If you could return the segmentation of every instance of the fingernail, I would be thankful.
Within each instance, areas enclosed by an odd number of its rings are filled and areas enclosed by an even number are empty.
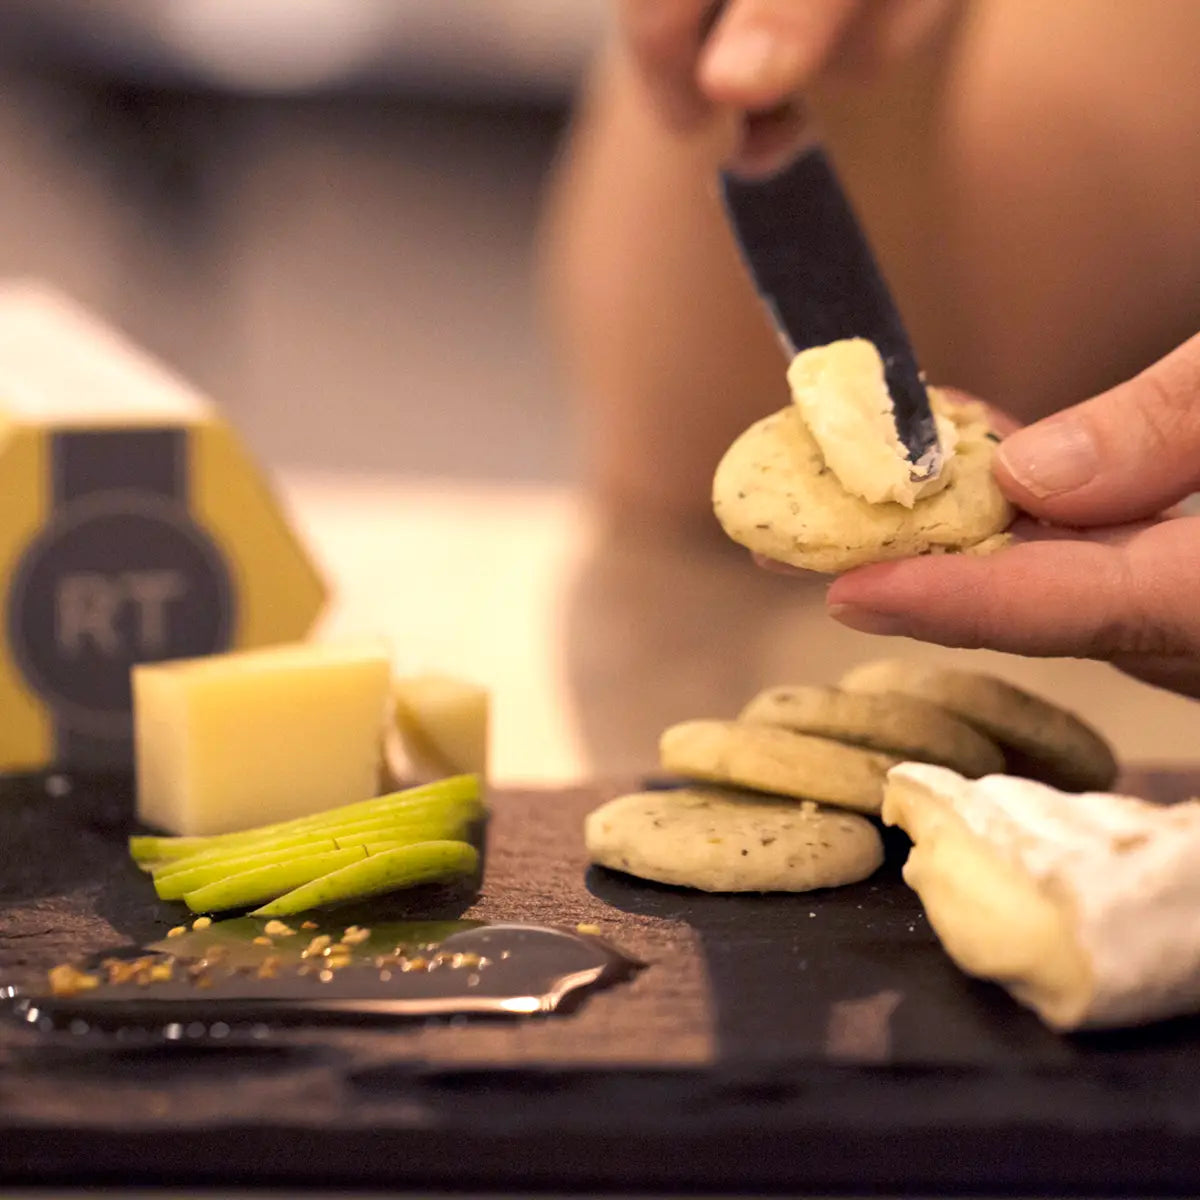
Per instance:
[[[796,57],[792,46],[766,30],[754,27],[741,30],[734,29],[719,35],[706,52],[702,68],[703,81],[707,86],[719,89],[742,89],[771,90],[777,87],[791,90],[795,82],[791,77]]]
[[[903,615],[883,613],[846,604],[831,604],[827,610],[829,615],[843,625],[860,632],[884,636],[903,636],[908,634],[910,626]]]
[[[1021,430],[1004,440],[998,448],[997,454],[1011,475],[1034,496],[1047,497],[1075,490],[1094,479],[1100,465],[1100,458],[1096,444],[1088,428],[1078,420],[1064,417],[1050,419]]]

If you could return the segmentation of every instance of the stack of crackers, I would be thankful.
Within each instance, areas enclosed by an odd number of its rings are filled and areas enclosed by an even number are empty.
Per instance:
[[[854,667],[835,687],[783,686],[761,691],[734,720],[691,720],[667,729],[660,742],[661,766],[688,786],[625,795],[591,813],[584,832],[592,862],[645,879],[712,892],[804,891],[856,882],[874,873],[884,858],[878,823],[888,770],[905,761],[943,766],[971,779],[999,773],[1030,778],[1069,792],[1104,791],[1114,783],[1118,767],[1104,738],[1070,712],[1004,681],[985,674],[885,659]]]

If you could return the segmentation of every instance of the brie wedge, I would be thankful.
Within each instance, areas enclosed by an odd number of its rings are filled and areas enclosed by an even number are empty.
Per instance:
[[[907,762],[889,770],[882,815],[885,822],[903,828],[914,842],[903,876],[921,898],[931,925],[949,956],[967,973],[999,983],[1055,1030],[1133,1026],[1200,1009],[1200,800],[1165,808],[1129,797],[1105,793],[1069,794],[1035,782],[999,775],[972,781],[942,767]]]

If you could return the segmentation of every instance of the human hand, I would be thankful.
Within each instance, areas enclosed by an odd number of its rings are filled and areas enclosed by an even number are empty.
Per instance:
[[[803,143],[805,122],[800,96],[822,78],[865,78],[906,57],[927,39],[952,6],[955,0],[618,0],[618,16],[624,39],[663,116],[677,128],[693,127],[721,109],[746,114],[731,166],[746,173],[764,173],[783,165]]]
[[[1106,660],[1125,672],[1163,687],[1200,699],[1200,518],[1165,511],[1200,489],[1200,338],[1200,334],[1132,380],[1007,437],[998,448],[996,475],[1003,490],[1020,509],[1046,525],[1024,522],[1016,545],[989,557],[921,558],[863,568],[837,579],[827,592],[829,614],[850,627],[871,633],[899,635],[950,646],[987,648],[1034,656],[1065,656]]]

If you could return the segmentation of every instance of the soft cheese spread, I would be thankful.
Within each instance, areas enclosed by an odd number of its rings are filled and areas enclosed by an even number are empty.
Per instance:
[[[846,491],[873,503],[895,502],[910,508],[920,499],[935,493],[950,483],[957,432],[952,422],[940,414],[935,417],[944,460],[937,474],[917,482],[898,433],[893,402],[887,387],[883,362],[875,344],[863,339],[846,339],[796,354],[787,373],[794,404],[819,447],[826,463]]]
[[[1109,793],[1069,794],[1032,781],[997,775],[972,782],[945,768],[905,762],[889,772],[883,819],[906,829],[915,843],[904,877],[920,895],[947,951],[969,972],[998,980],[1052,1025],[1063,1028],[1129,1025],[1200,1009],[1200,802],[1164,807]]]

